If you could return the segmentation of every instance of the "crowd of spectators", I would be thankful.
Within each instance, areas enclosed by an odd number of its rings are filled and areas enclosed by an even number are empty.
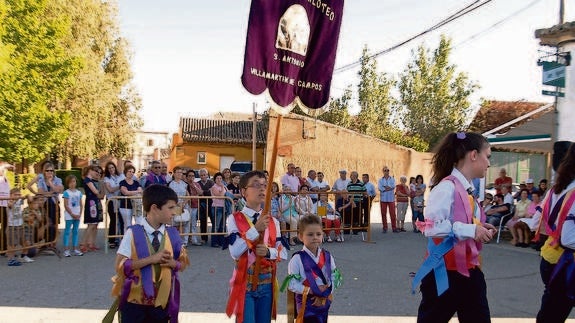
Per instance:
[[[529,178],[519,184],[519,188],[515,194],[512,193],[513,185],[513,179],[507,175],[506,169],[502,168],[499,172],[499,176],[494,180],[495,195],[486,192],[483,202],[483,207],[487,217],[487,222],[495,226],[503,225],[511,233],[512,237],[511,244],[520,247],[529,247],[532,233],[538,229],[540,222],[542,209],[541,204],[548,190],[547,186],[548,182],[547,179],[541,179],[536,187],[533,178]],[[535,249],[542,244],[539,240],[535,245]]]

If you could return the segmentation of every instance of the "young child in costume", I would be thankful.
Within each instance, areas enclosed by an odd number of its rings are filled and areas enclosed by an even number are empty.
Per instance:
[[[325,323],[328,319],[328,313],[332,299],[332,293],[333,289],[338,288],[341,283],[341,274],[335,264],[335,260],[327,250],[321,248],[321,244],[323,240],[323,232],[321,220],[318,216],[312,215],[301,217],[298,224],[298,238],[303,242],[304,246],[302,250],[295,253],[291,259],[288,266],[288,276],[282,285],[282,291],[287,287],[296,294],[296,302],[298,315],[296,322],[312,322]]]
[[[276,267],[277,262],[287,258],[286,248],[282,242],[279,222],[269,214],[262,214],[261,205],[265,201],[267,184],[265,174],[259,171],[252,171],[243,175],[239,184],[241,193],[246,203],[241,212],[236,212],[227,217],[227,239],[231,256],[236,262],[235,270],[230,281],[230,293],[225,313],[230,317],[235,314],[237,323],[259,323],[270,322],[276,315],[277,290]]]
[[[432,159],[433,171],[432,183],[436,185],[430,192],[425,215],[425,222],[418,222],[417,226],[428,239],[428,256],[414,278],[413,289],[421,282],[422,299],[418,312],[418,322],[447,323],[456,312],[460,322],[490,322],[490,313],[487,299],[485,278],[481,269],[479,253],[483,244],[491,240],[496,231],[492,225],[485,222],[485,214],[473,195],[472,179],[484,177],[490,165],[489,159],[491,154],[490,145],[481,134],[460,132],[447,134]]]
[[[143,223],[131,226],[125,233],[117,252],[116,263],[116,269],[117,275],[113,278],[114,284],[112,295],[118,297],[117,301],[120,314],[121,322],[169,322],[173,323],[178,321],[180,287],[177,272],[185,269],[189,263],[187,255],[176,228],[165,226],[171,223],[177,207],[178,196],[172,189],[164,185],[152,184],[145,189],[142,196],[144,210],[147,215]],[[112,322],[114,305],[103,322]]]

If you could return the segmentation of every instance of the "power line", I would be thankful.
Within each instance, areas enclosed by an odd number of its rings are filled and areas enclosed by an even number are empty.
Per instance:
[[[470,41],[475,39],[488,32],[494,29],[508,20],[520,14],[536,4],[537,3],[541,1],[542,0],[534,0],[526,6],[516,11],[510,15],[500,20],[493,24],[489,27],[473,35],[462,41],[454,46],[453,47],[454,49]]]
[[[494,0],[487,0],[479,4],[480,0],[477,0],[464,7],[453,14],[442,20],[431,27],[393,46],[378,52],[369,56],[370,59],[372,59],[392,51],[420,37],[445,25],[467,14],[472,12],[489,3]],[[334,70],[334,74],[346,71],[355,67],[361,64],[361,60],[351,63],[345,65]]]

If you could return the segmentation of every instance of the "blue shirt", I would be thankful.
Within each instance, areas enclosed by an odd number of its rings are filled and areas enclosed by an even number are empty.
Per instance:
[[[373,197],[377,196],[376,195],[376,191],[375,186],[370,182],[366,182],[368,183],[364,183],[364,185],[366,189],[368,196]]]
[[[379,179],[378,184],[378,188],[380,192],[380,201],[383,202],[394,202],[395,200],[394,192],[395,188],[395,181],[393,177],[389,176],[390,177],[383,177]],[[387,186],[391,187],[391,189],[387,191],[385,190],[385,186]]]

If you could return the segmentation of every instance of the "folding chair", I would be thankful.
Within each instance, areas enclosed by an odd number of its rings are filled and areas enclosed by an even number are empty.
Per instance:
[[[499,243],[500,241],[501,231],[504,230],[505,223],[514,215],[515,211],[515,205],[511,205],[508,213],[502,216],[498,227],[498,231],[496,243]]]

